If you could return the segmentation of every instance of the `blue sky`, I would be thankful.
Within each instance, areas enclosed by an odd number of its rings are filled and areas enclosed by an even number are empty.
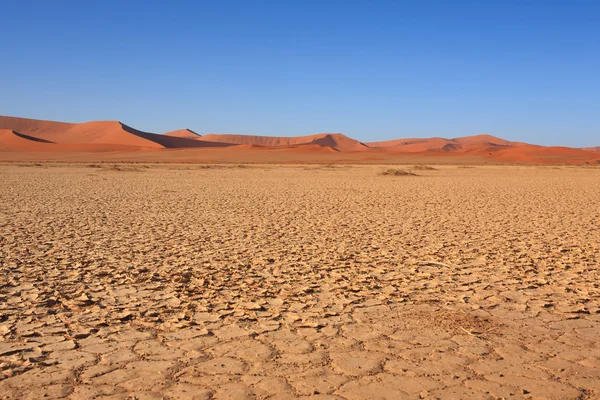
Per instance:
[[[341,132],[366,142],[404,137],[455,137],[483,133],[539,144],[581,146],[600,145],[600,1],[399,1],[162,1],[96,1],[3,1],[0,29],[0,114],[77,122],[108,119],[119,120],[144,131],[161,132],[187,127],[201,133],[213,132],[292,136],[322,132]]]

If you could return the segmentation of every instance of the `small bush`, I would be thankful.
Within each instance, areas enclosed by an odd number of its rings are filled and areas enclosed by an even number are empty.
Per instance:
[[[408,170],[404,170],[400,169],[391,168],[384,171],[380,172],[380,175],[393,176],[416,176],[416,174]]]
[[[422,165],[415,165],[411,168],[414,170],[437,170],[437,168],[431,167],[432,166]]]
[[[135,165],[113,164],[114,165],[103,167],[102,171],[125,172],[143,172],[143,169]]]

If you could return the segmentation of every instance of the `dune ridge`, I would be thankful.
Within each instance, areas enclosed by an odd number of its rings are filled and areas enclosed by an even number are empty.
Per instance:
[[[181,129],[179,130],[172,131],[162,134],[166,136],[167,136],[183,138],[188,139],[194,139],[194,140],[203,138],[201,137],[203,136],[190,129]]]
[[[79,154],[94,153],[129,152],[138,150],[138,147],[121,144],[113,144],[93,143],[75,144],[71,143],[67,144],[60,144],[47,140],[23,134],[19,132],[9,129],[0,129],[0,152],[9,153],[13,152],[22,153],[54,153],[58,154],[71,153],[81,153]]]
[[[180,148],[203,147],[229,147],[229,144],[206,141],[177,136],[162,135],[138,130],[118,121],[92,121],[79,124],[28,119],[13,117],[0,117],[0,129],[11,129],[35,138],[59,144],[103,144],[136,147],[142,149]]]
[[[208,134],[203,136],[204,140],[242,145],[263,146],[268,147],[291,146],[311,144],[326,146],[333,148],[340,151],[361,151],[368,150],[368,146],[363,143],[339,133],[323,133],[319,134],[296,137],[282,137],[260,136],[233,134]]]
[[[159,134],[138,130],[119,121],[96,121],[80,123],[59,122],[6,116],[0,116],[0,149],[5,155],[12,152],[29,153],[56,152],[56,159],[60,159],[62,153],[117,152],[127,152],[126,159],[148,159],[150,153],[173,150],[159,159],[167,161],[239,160],[285,161],[288,153],[290,162],[316,162],[320,158],[329,162],[394,162],[406,157],[429,159],[433,157],[444,163],[464,160],[480,160],[503,163],[539,163],[543,164],[560,163],[600,163],[600,146],[580,149],[559,146],[549,147],[506,140],[487,134],[450,138],[408,138],[364,143],[340,133],[324,133],[294,137],[245,135],[237,134],[212,134],[201,135],[190,129],[181,129]]]
[[[366,144],[373,148],[385,149],[389,151],[406,152],[441,151],[476,151],[482,149],[493,148],[497,146],[513,146],[518,143],[512,142],[486,134],[478,135],[448,139],[439,137],[429,138],[416,138],[400,139],[378,142],[367,142]]]
[[[39,148],[39,146],[43,146],[46,144],[51,144],[52,142],[22,134],[11,129],[0,129],[0,151],[18,151],[22,149]]]

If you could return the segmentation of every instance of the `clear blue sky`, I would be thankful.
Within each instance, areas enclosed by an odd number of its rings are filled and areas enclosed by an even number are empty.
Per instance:
[[[49,1],[3,0],[1,9],[0,38],[0,114],[76,122],[114,118],[142,130],[160,132],[188,127],[200,133],[216,132],[291,136],[321,132],[341,132],[363,141],[432,136],[453,137],[483,133],[539,144],[581,146],[600,145],[600,1],[507,1],[309,1],[230,1],[224,0],[200,1]]]

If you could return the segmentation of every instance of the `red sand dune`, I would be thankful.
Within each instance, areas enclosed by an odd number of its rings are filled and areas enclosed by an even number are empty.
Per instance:
[[[490,135],[477,135],[452,139],[438,138],[417,138],[401,139],[379,142],[370,142],[366,144],[370,147],[384,149],[388,151],[399,152],[407,152],[411,153],[429,151],[459,152],[474,151],[483,151],[497,147],[511,146],[516,144]]]
[[[81,123],[69,123],[0,116],[0,151],[4,160],[22,158],[35,159],[41,153],[53,153],[52,159],[86,159],[86,155],[78,155],[73,153],[103,153],[97,159],[115,159],[176,161],[187,160],[237,161],[268,162],[273,159],[279,162],[317,162],[322,159],[331,162],[401,162],[409,159],[413,162],[419,159],[431,163],[438,159],[440,163],[482,162],[539,163],[600,163],[600,147],[581,149],[562,147],[547,147],[509,141],[489,135],[478,135],[449,139],[437,137],[400,139],[380,142],[363,143],[339,133],[326,133],[297,137],[278,137],[220,134],[210,134],[202,136],[186,128],[161,135],[137,130],[118,121],[100,121]],[[34,154],[26,157],[24,153]],[[9,153],[18,153],[12,157]]]
[[[557,146],[548,147],[524,144],[517,146],[502,149],[494,153],[490,154],[491,158],[497,161],[512,162],[553,163],[581,163],[594,161],[596,160],[590,157],[591,152],[580,149]]]
[[[183,138],[188,139],[193,139],[195,140],[203,138],[201,137],[203,136],[189,129],[179,129],[181,130],[177,130],[165,133],[163,135],[167,136]]]
[[[336,133],[325,133],[321,134],[297,137],[280,137],[258,136],[245,135],[223,134],[208,134],[203,136],[203,139],[218,142],[242,145],[265,146],[272,147],[301,145],[312,144],[327,146],[339,151],[363,151],[368,150],[368,146],[356,140],[350,138],[342,134]]]
[[[341,151],[327,145],[316,144],[312,143],[307,143],[305,144],[301,144],[289,146],[283,146],[275,147],[275,149],[280,149],[281,151],[294,152],[299,152],[322,153],[335,153]]]
[[[366,144],[372,148],[377,148],[393,152],[403,152],[412,153],[428,151],[454,151],[453,144],[450,140],[441,138],[422,139],[410,138],[408,139],[401,139],[382,142],[370,142]]]
[[[62,132],[68,130],[76,124],[50,121],[12,117],[4,116],[0,116],[0,129],[10,129],[25,134],[36,137],[43,137],[54,132]]]
[[[135,151],[139,148],[126,145],[116,144],[59,144],[49,141],[20,133],[9,129],[0,129],[0,152],[26,152],[41,153],[50,152],[54,153],[69,152],[87,153],[106,152],[120,152]]]
[[[99,121],[76,124],[9,117],[0,117],[0,129],[9,129],[38,138],[61,144],[110,144],[130,146],[142,148],[174,148],[197,147],[226,147],[231,145],[220,143],[216,143],[139,131],[117,121]]]
[[[513,142],[502,139],[490,135],[484,134],[476,135],[451,139],[451,140],[460,144],[468,145],[479,144],[477,145],[483,144],[487,145],[508,146],[513,145]]]
[[[0,151],[21,151],[26,150],[46,148],[51,142],[26,135],[20,133],[10,129],[0,129]]]

